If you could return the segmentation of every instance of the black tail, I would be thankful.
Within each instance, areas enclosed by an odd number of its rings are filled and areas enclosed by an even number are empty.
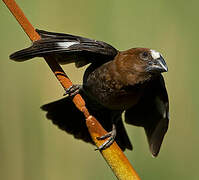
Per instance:
[[[67,34],[59,33],[48,32],[40,30],[36,30],[39,34],[41,36],[41,40],[35,41],[30,47],[16,52],[10,55],[10,59],[14,60],[19,62],[28,60],[35,57],[42,57],[48,55],[53,55],[59,63],[64,64],[75,62],[78,68],[89,63],[94,62],[100,59],[101,59],[100,63],[104,63],[109,60],[113,59],[116,55],[118,51],[110,45],[101,41],[98,41],[78,36],[71,35]]]
[[[41,109],[47,112],[47,118],[49,119],[61,129],[72,135],[76,138],[93,144],[93,142],[87,129],[84,116],[75,106],[72,102],[70,98],[66,98],[59,100],[42,106]],[[92,103],[82,92],[81,96],[82,95],[86,102],[89,112],[97,118],[97,119],[108,132],[112,129],[111,115],[110,111],[104,108],[99,109],[99,108],[92,104]],[[132,146],[129,139],[123,124],[122,120],[121,118],[116,125],[117,134],[116,139],[116,141],[122,150],[128,149],[132,150]]]

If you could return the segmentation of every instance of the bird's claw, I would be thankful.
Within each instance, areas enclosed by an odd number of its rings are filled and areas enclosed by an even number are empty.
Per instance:
[[[116,135],[116,128],[114,124],[113,125],[112,131],[111,131],[104,135],[100,137],[97,137],[97,140],[103,140],[107,138],[108,138],[102,145],[95,149],[96,150],[103,150],[107,148],[111,145],[112,145],[115,139]]]
[[[69,88],[65,89],[64,97],[66,95],[67,95],[71,97],[72,97],[79,93],[80,89],[81,89],[81,85],[71,85]]]

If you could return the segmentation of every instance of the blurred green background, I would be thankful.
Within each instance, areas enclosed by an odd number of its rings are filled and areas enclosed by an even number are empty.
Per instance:
[[[73,1],[65,0],[50,1],[46,0],[37,0],[31,1],[17,0],[19,4],[33,25],[37,28],[50,31],[70,33],[105,41],[113,45],[121,51],[132,47],[148,47],[161,52],[167,61],[169,72],[164,74],[170,99],[170,126],[158,158],[151,158],[143,129],[126,125],[130,137],[134,146],[133,152],[127,151],[125,153],[143,180],[149,179],[158,180],[178,179],[183,180],[199,180],[199,164],[199,146],[198,142],[199,130],[199,96],[198,69],[199,15],[198,11],[199,1],[171,0],[156,0],[152,1],[144,0],[103,0],[99,1],[89,0],[77,0]],[[29,40],[5,6],[1,1],[0,10],[0,128],[0,179],[5,180],[57,180],[75,179],[87,180],[116,179],[100,154],[94,150],[94,146],[82,142],[60,130],[45,118],[45,113],[38,108],[43,104],[61,98],[64,91],[42,58],[23,63],[17,63],[9,60],[8,55],[15,51],[30,45]],[[74,65],[68,65],[63,68],[74,83],[81,83],[84,69],[76,69]]]

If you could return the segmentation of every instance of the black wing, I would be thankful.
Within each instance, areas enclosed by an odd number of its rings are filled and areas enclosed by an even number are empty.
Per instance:
[[[118,52],[115,48],[108,44],[104,42],[90,39],[78,36],[70,35],[69,34],[57,33],[49,32],[41,30],[36,30],[39,34],[41,36],[41,40],[40,40],[33,42],[32,46],[28,48],[18,51],[10,55],[10,59],[12,59],[16,61],[25,61],[32,58],[37,57],[42,57],[48,55],[54,55],[54,56],[59,63],[64,64],[75,62],[76,66],[79,67],[83,66],[89,63],[95,63],[96,61],[101,63],[102,64],[114,58]]]
[[[125,112],[125,121],[130,124],[144,127],[147,137],[149,145],[150,150],[153,156],[157,156],[159,152],[162,142],[166,132],[167,132],[169,121],[169,106],[168,97],[163,77],[160,75],[157,79],[153,80],[151,84],[147,87],[143,97],[140,99],[139,103]]]
[[[47,111],[47,118],[49,119],[56,125],[61,129],[72,135],[76,138],[92,144],[94,144],[88,131],[86,124],[84,115],[77,109],[69,97],[62,99],[42,106],[41,109],[45,111]],[[97,104],[96,104],[91,100],[81,91],[80,93],[81,95],[84,99],[86,103],[87,107],[89,111],[93,116],[97,118],[97,119],[107,131],[111,131],[112,129],[112,123],[111,119],[112,114],[111,111]],[[127,134],[124,126],[122,120],[121,116],[116,125],[117,136],[116,137],[116,141],[122,150],[128,149],[132,150],[132,146]]]

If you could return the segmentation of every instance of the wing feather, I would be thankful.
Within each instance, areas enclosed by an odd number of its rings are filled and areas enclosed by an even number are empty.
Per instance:
[[[168,97],[163,77],[160,75],[157,79],[153,80],[151,84],[150,83],[147,89],[146,87],[146,91],[141,99],[138,104],[133,107],[129,109],[125,112],[125,121],[130,124],[144,127],[145,131],[148,140],[150,151],[155,158],[158,154],[164,137],[167,131],[169,122],[169,104]]]
[[[10,59],[12,59],[19,62],[28,60],[35,57],[42,57],[48,55],[53,55],[60,64],[66,64],[74,62],[79,67],[91,63],[99,62],[102,64],[114,58],[118,52],[115,48],[108,44],[104,42],[90,39],[78,36],[68,34],[48,32],[47,31],[37,30],[37,31],[41,37],[41,39],[37,41],[33,42],[32,46],[16,52],[10,55]]]

